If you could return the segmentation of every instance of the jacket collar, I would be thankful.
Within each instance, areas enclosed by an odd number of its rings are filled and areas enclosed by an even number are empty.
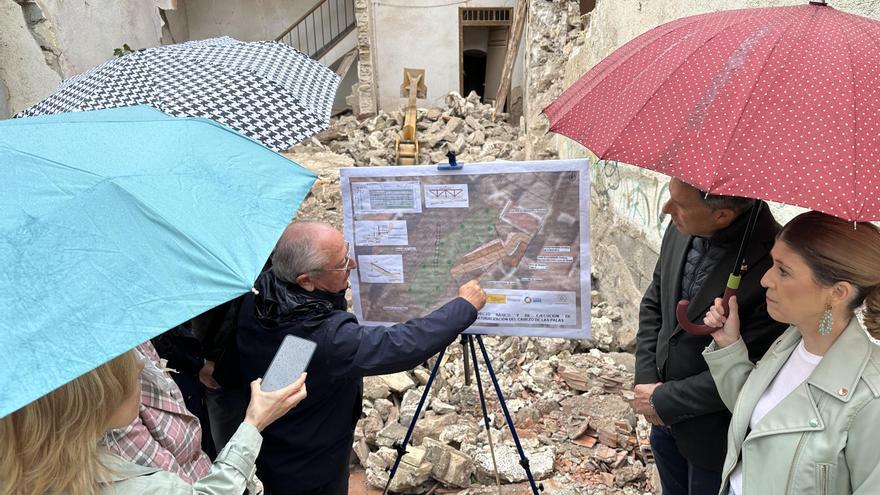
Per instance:
[[[823,396],[817,389],[841,402],[849,402],[875,347],[868,338],[857,318],[853,317],[843,332],[810,375],[804,384],[797,387],[775,408],[768,413],[748,436],[748,440],[779,433],[802,431],[819,431],[826,427],[819,411],[818,405]],[[753,373],[753,395],[744,398],[743,407],[736,414],[743,432],[761,395],[772,382],[797,345],[802,339],[796,327],[791,326],[776,343],[770,352],[761,361],[761,365]]]
[[[256,294],[254,299],[255,315],[261,324],[269,328],[276,327],[288,322],[318,318],[336,310],[346,310],[345,291],[334,293],[318,290],[308,291],[295,283],[285,281],[275,275],[271,268],[259,276],[255,284]]]
[[[857,317],[853,316],[849,323],[842,333],[827,352],[819,364],[807,380],[809,384],[814,386],[829,395],[843,402],[849,402],[875,347],[860,324]]]

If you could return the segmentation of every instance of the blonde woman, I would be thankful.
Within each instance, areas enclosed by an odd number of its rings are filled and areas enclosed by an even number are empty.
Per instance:
[[[706,314],[705,323],[721,329],[711,334],[715,342],[703,352],[722,399],[733,413],[728,433],[728,448],[723,470],[722,493],[736,495],[787,494],[880,494],[880,347],[868,336],[880,337],[880,232],[874,225],[861,222],[857,224],[817,212],[808,212],[793,219],[781,230],[771,252],[773,263],[760,282],[766,288],[767,312],[774,319],[791,325],[756,365],[751,362],[740,334],[736,300],[731,298],[729,318],[721,317],[720,301]],[[864,304],[864,326],[854,311]]]
[[[0,495],[39,494],[77,495],[96,494],[241,494],[253,476],[255,460],[261,444],[260,431],[292,408],[306,396],[305,374],[286,388],[270,393],[261,392],[258,379],[251,383],[252,398],[244,421],[205,477],[190,486],[176,475],[154,468],[147,468],[127,461],[101,447],[101,440],[109,430],[126,426],[138,415],[140,393],[137,378],[144,364],[130,351],[82,376],[0,420]]]

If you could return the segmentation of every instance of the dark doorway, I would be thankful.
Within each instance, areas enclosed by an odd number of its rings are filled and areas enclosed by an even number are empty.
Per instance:
[[[580,0],[579,5],[580,3],[580,14],[582,15],[586,14],[590,12],[595,8],[596,4],[596,0]]]
[[[486,70],[486,66],[487,56],[486,52],[478,50],[465,50],[462,55],[462,78],[463,96],[467,96],[471,91],[475,91],[479,95],[482,102],[485,94]]]

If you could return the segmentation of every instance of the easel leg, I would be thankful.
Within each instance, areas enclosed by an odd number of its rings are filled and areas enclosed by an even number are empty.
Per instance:
[[[393,465],[390,471],[388,480],[383,491],[383,495],[387,495],[391,482],[395,475],[403,456],[407,452],[406,447],[409,443],[416,424],[423,408],[425,402],[444,356],[446,348],[438,354],[425,388],[421,397],[403,440],[399,443],[395,444],[394,448],[397,452],[397,456]]]
[[[461,346],[462,350],[464,373],[465,386],[470,386],[470,369],[468,351],[468,344],[470,343],[471,348],[473,348],[473,344],[470,335],[465,334],[461,334],[460,341]],[[476,361],[474,361],[474,365],[476,366]]]
[[[480,400],[486,433],[495,471],[496,485],[499,495],[501,494],[500,489],[500,481],[494,449],[494,444],[491,433],[491,428],[485,398],[484,391],[479,371],[475,347],[472,335],[467,335],[467,341],[471,356]],[[467,359],[467,353],[464,358]]]
[[[493,369],[481,335],[476,335],[475,338],[479,346],[490,377],[493,383],[494,388],[512,436],[520,458],[520,463],[526,473],[529,483],[534,495],[538,495],[539,491],[529,466],[529,461],[525,454],[518,436],[512,419],[496,376]],[[540,490],[543,491],[543,485]]]

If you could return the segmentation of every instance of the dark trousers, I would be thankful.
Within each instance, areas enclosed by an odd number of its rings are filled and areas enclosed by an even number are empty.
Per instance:
[[[650,441],[662,486],[662,495],[717,495],[720,489],[722,472],[709,470],[696,466],[691,463],[680,454],[674,438],[666,426],[653,426],[651,432]]]
[[[273,489],[267,485],[265,487],[264,495],[348,495],[349,481],[349,466],[347,463],[344,470],[337,479],[320,487],[305,491],[301,490],[286,490],[278,488]]]
[[[244,420],[249,398],[246,391],[233,387],[224,387],[217,390],[205,389],[205,397],[207,412],[210,419],[210,430],[216,450],[219,453],[234,434]]]

